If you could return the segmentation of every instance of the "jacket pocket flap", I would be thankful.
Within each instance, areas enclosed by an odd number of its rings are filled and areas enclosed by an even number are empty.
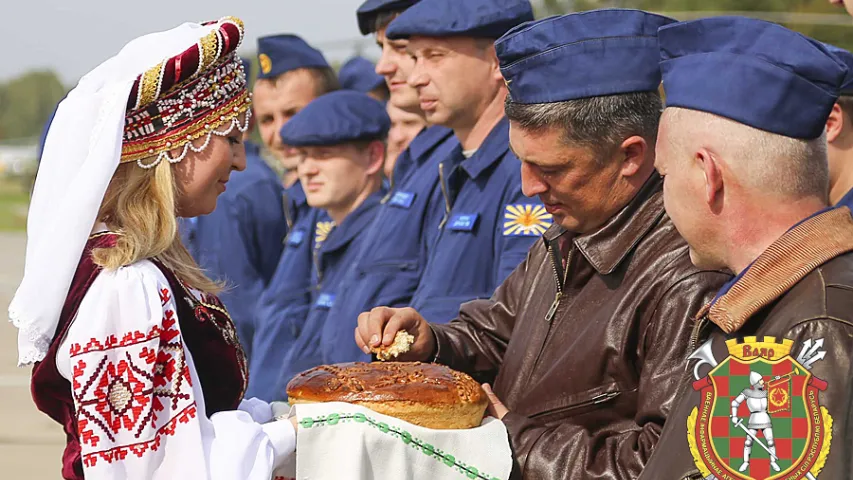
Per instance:
[[[549,401],[543,402],[539,404],[535,411],[529,413],[528,417],[535,418],[549,416],[553,414],[564,413],[589,407],[598,407],[598,405],[610,402],[620,396],[623,392],[617,382],[602,385],[580,392],[558,396]]]

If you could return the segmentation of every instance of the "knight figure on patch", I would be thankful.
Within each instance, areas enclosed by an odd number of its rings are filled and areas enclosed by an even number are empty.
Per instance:
[[[745,472],[749,467],[749,462],[753,441],[760,441],[756,435],[760,431],[766,440],[766,448],[770,456],[770,465],[775,472],[782,471],[777,463],[776,450],[773,434],[772,421],[768,411],[768,397],[763,377],[759,372],[750,371],[749,376],[750,386],[744,389],[731,403],[732,409],[731,419],[733,424],[746,432],[748,436],[745,441],[743,452],[743,464],[738,468],[738,472]],[[743,421],[738,415],[739,408],[745,401],[750,413],[747,426],[743,426]],[[784,392],[781,387],[777,387],[776,392]],[[776,376],[774,380],[780,380],[782,376]],[[790,374],[786,374],[786,378],[790,378]],[[786,402],[789,408],[791,402]]]
[[[793,341],[785,339],[778,343],[775,337],[745,337],[742,342],[734,339],[725,341],[729,356],[719,362],[713,357],[710,340],[689,358],[700,360],[694,367],[695,380],[692,387],[700,393],[700,404],[693,409],[687,421],[688,443],[696,465],[706,480],[780,480],[817,479],[829,453],[832,431],[832,418],[825,407],[820,406],[819,395],[828,388],[827,383],[812,375],[809,370],[814,363],[824,357],[823,339],[804,341],[796,359],[792,358]],[[706,363],[712,368],[706,376],[699,376],[699,367]]]

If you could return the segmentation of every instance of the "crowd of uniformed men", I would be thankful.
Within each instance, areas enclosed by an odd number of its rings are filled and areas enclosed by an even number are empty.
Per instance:
[[[355,12],[361,33],[373,36],[382,53],[377,64],[355,57],[336,74],[320,52],[295,35],[273,35],[257,40],[259,70],[253,91],[254,120],[265,148],[285,169],[282,179],[260,157],[260,149],[247,143],[247,169],[234,174],[214,213],[182,224],[187,246],[205,269],[230,287],[223,296],[251,362],[248,396],[281,401],[288,381],[298,372],[320,364],[371,360],[367,348],[392,341],[399,328],[416,335],[413,348],[402,360],[439,361],[491,385],[492,412],[507,424],[517,471],[527,478],[635,478],[683,478],[694,470],[684,431],[691,395],[684,393],[686,357],[702,343],[753,335],[800,341],[823,338],[827,354],[811,371],[832,385],[820,402],[842,420],[825,471],[828,478],[850,478],[851,363],[853,345],[853,223],[845,206],[853,202],[853,55],[770,23],[735,16],[683,22],[637,10],[596,10],[534,21],[528,0],[368,0]],[[670,453],[649,461],[653,447]]]

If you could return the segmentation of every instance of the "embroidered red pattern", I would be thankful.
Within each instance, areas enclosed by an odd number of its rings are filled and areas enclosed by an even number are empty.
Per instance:
[[[195,402],[180,412],[165,425],[157,431],[153,439],[151,440],[129,445],[115,447],[107,450],[89,453],[82,456],[84,465],[91,468],[97,464],[99,458],[104,460],[108,463],[124,460],[129,452],[140,458],[149,451],[157,451],[161,443],[161,439],[163,435],[170,436],[174,434],[177,425],[180,423],[186,424],[192,419],[196,417],[197,409]]]
[[[189,368],[185,361],[183,342],[180,333],[170,290],[164,287],[159,293],[164,312],[160,325],[154,326],[147,332],[135,331],[118,336],[113,334],[102,340],[92,338],[84,345],[73,343],[70,348],[72,360],[72,384],[78,420],[78,427],[85,466],[92,467],[101,459],[108,463],[125,458],[129,452],[139,457],[158,450],[163,436],[172,436],[178,424],[187,423],[196,416],[196,404],[192,395],[192,381]],[[100,451],[92,451],[105,446],[111,447]]]
[[[125,333],[120,340],[114,335],[110,335],[102,342],[97,339],[93,338],[83,347],[78,343],[72,343],[70,350],[70,355],[72,358],[76,356],[94,351],[103,351],[137,344],[146,342],[161,335],[160,327],[155,326],[146,333],[136,331]],[[166,306],[171,299],[171,291],[167,288],[162,288],[159,293],[161,301],[161,306]]]

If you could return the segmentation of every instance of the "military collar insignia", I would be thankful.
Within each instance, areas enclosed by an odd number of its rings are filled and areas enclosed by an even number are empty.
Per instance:
[[[335,225],[333,221],[317,221],[315,229],[315,233],[314,246],[315,250],[319,250],[331,232]]]
[[[380,203],[385,193],[384,188],[373,193],[343,219],[339,225],[332,221],[317,221],[315,231],[315,241],[314,250],[318,255],[341,251],[349,245],[354,239],[365,231],[373,221],[374,217],[371,213]]]

